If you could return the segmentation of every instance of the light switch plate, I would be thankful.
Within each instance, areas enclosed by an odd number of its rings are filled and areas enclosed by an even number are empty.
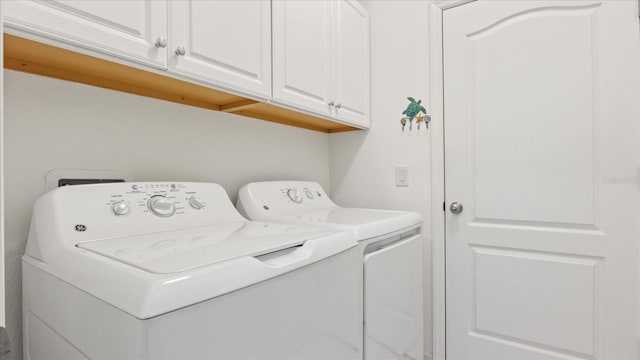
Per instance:
[[[399,187],[408,187],[409,185],[409,179],[408,166],[404,165],[399,165],[397,166],[396,167],[396,186]]]

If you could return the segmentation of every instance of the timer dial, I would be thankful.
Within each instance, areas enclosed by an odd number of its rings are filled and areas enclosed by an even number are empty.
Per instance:
[[[302,201],[302,197],[300,193],[297,189],[293,188],[292,188],[288,190],[287,191],[287,195],[293,202],[297,203],[301,203]]]
[[[148,207],[152,213],[158,216],[165,217],[169,217],[175,214],[175,205],[163,195],[156,195],[148,200]]]

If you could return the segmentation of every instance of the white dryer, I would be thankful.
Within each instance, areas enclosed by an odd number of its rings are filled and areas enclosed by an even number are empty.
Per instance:
[[[262,359],[353,359],[361,353],[361,333],[356,323],[358,319],[357,243],[351,233],[322,230],[302,225],[288,225],[245,221],[233,206],[224,190],[217,184],[152,182],[148,183],[120,183],[63,187],[45,194],[35,204],[26,253],[23,258],[23,294],[24,346],[26,359]]]
[[[364,359],[423,359],[423,302],[422,221],[418,213],[340,207],[331,201],[321,186],[314,182],[282,181],[249,183],[240,189],[237,204],[238,210],[249,219],[255,220],[321,226],[327,229],[352,231],[359,242],[359,267],[361,302],[361,323],[364,333]]]

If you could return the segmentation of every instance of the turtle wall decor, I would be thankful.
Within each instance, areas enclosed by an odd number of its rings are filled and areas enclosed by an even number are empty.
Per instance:
[[[403,132],[408,121],[409,124],[409,130],[412,130],[413,120],[416,120],[417,128],[419,131],[421,122],[425,123],[426,128],[428,128],[431,117],[426,113],[426,109],[421,105],[422,100],[417,101],[412,97],[408,97],[409,102],[410,102],[406,109],[401,113],[406,116],[401,118],[400,122],[402,126]]]

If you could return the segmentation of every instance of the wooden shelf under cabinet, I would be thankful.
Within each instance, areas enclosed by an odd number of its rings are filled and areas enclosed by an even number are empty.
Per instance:
[[[4,34],[4,66],[9,69],[51,77],[100,87],[212,110],[226,112],[282,124],[328,133],[359,130],[353,127],[271,104],[253,100],[167,76],[64,49],[8,34]]]

